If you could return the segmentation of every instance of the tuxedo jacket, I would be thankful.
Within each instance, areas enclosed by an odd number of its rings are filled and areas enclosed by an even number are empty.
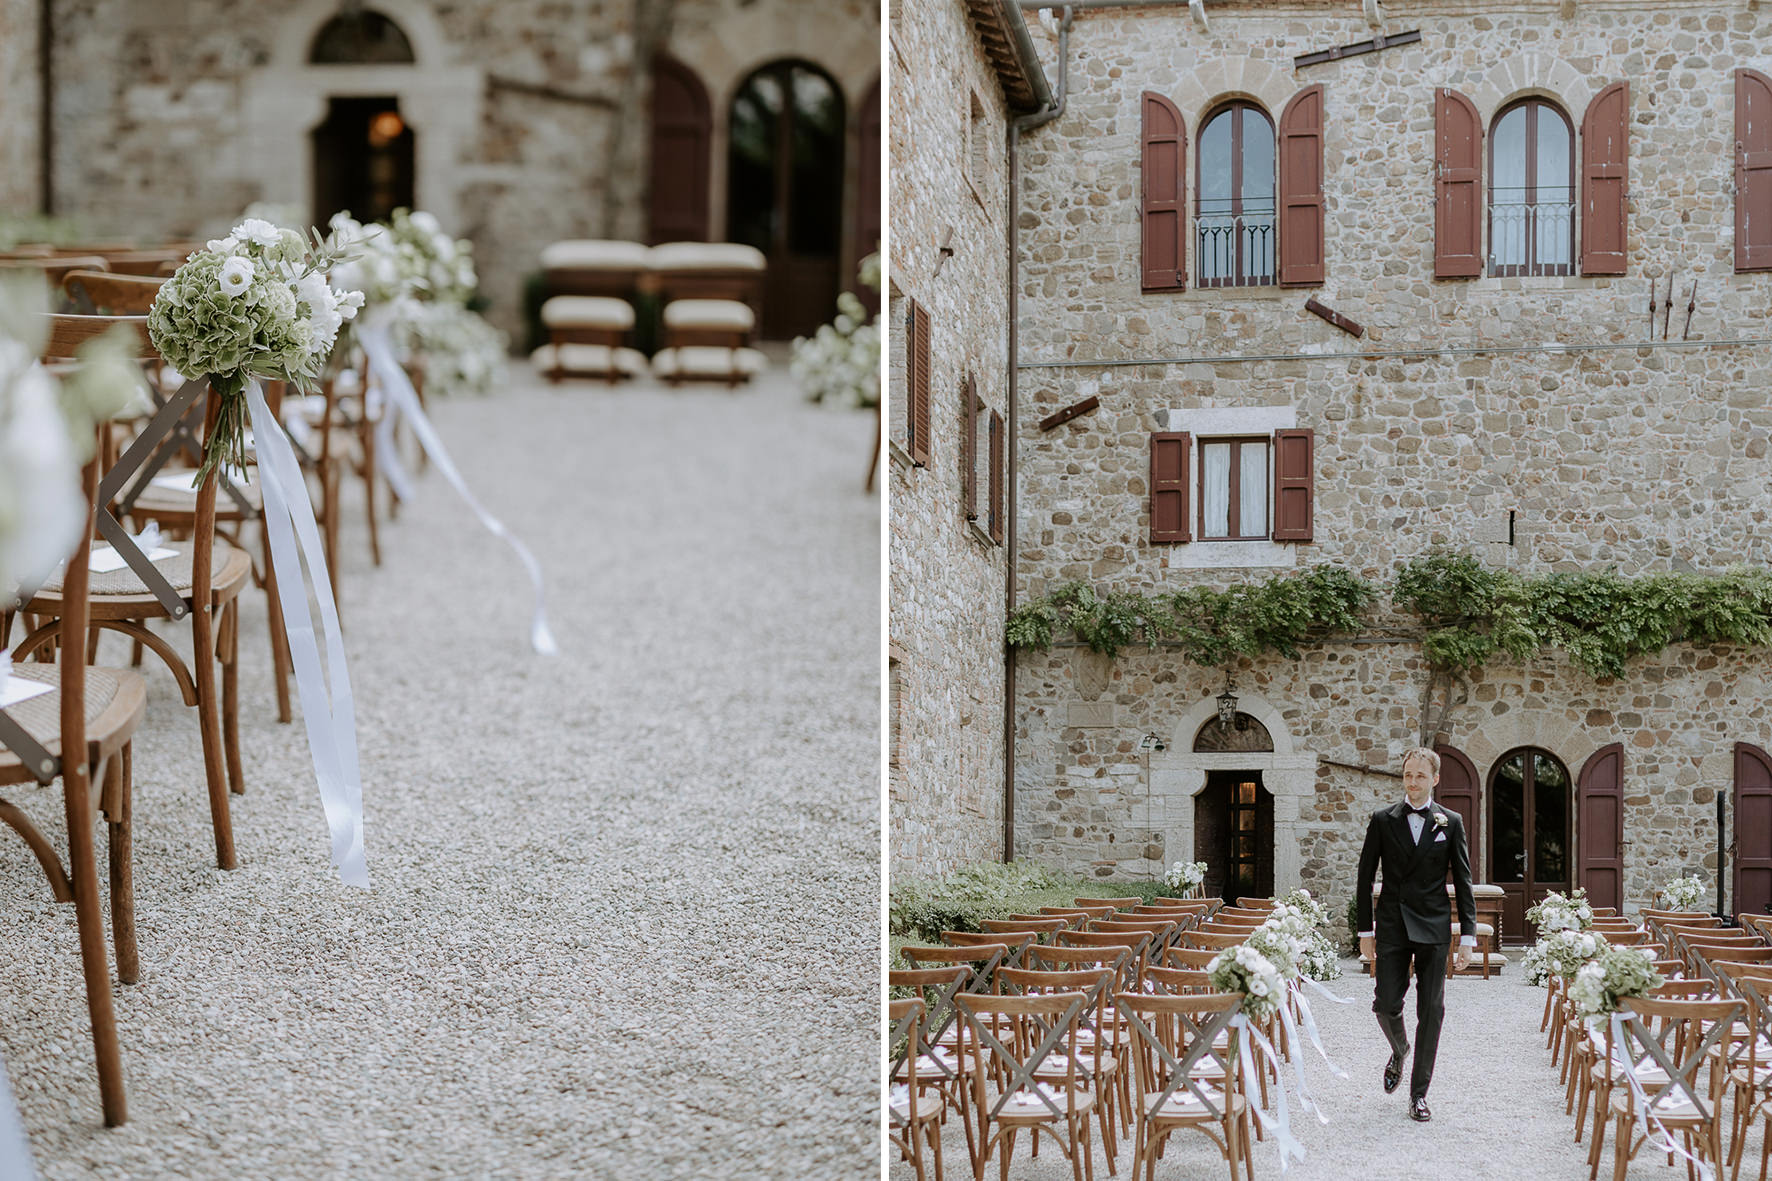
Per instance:
[[[1374,931],[1378,944],[1425,943],[1449,944],[1451,907],[1445,885],[1450,872],[1455,893],[1461,931],[1474,934],[1476,921],[1466,838],[1459,813],[1430,802],[1434,814],[1445,816],[1445,824],[1439,825],[1432,814],[1426,820],[1419,845],[1412,837],[1407,802],[1399,802],[1371,814],[1359,865],[1356,900],[1358,931]],[[1383,882],[1374,916],[1372,894],[1375,874],[1382,864]]]

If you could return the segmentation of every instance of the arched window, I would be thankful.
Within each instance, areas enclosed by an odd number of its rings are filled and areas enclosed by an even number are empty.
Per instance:
[[[1527,99],[1503,109],[1494,122],[1490,139],[1490,273],[1497,276],[1573,274],[1575,208],[1573,130],[1568,116],[1552,103],[1538,99]]]
[[[1214,111],[1205,122],[1199,138],[1199,178],[1197,188],[1197,230],[1199,281],[1201,287],[1262,286],[1275,282],[1275,174],[1276,162],[1274,125],[1266,113],[1256,105],[1238,100]]]
[[[358,9],[333,16],[317,33],[310,49],[309,60],[311,64],[390,64],[413,63],[415,59],[410,41],[404,31],[392,20],[381,13],[365,9]]]

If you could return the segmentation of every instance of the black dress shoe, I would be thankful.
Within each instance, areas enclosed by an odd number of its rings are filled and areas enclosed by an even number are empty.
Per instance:
[[[1432,1117],[1425,1096],[1412,1098],[1411,1102],[1410,1113],[1411,1118],[1418,1122],[1429,1122]]]
[[[1384,1090],[1387,1094],[1395,1091],[1399,1085],[1402,1067],[1409,1049],[1405,1045],[1402,1049],[1394,1051],[1384,1070],[1383,1077]]]

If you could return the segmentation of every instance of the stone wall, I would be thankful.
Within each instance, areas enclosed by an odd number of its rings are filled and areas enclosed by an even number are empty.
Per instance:
[[[889,52],[893,76],[890,135],[891,275],[888,309],[897,332],[907,297],[926,309],[931,319],[932,441],[929,466],[913,467],[901,447],[902,423],[895,423],[887,483],[892,506],[889,634],[895,660],[897,745],[889,775],[892,874],[934,877],[967,863],[1000,859],[1003,851],[1003,636],[1006,568],[1004,552],[963,517],[961,488],[961,382],[969,372],[986,404],[1004,412],[1007,389],[1007,260],[1004,248],[1007,108],[1000,88],[958,0],[912,0],[895,6]],[[988,164],[979,187],[966,180],[965,147],[974,94],[984,113],[979,139]],[[906,396],[901,339],[894,342],[889,404],[902,412]],[[953,253],[944,263],[937,252],[951,230]]]
[[[1750,4],[1415,4],[1386,21],[1387,34],[1420,27],[1421,43],[1294,71],[1293,56],[1371,37],[1357,4],[1215,3],[1202,33],[1184,8],[1083,12],[1072,29],[1068,113],[1023,141],[1021,498],[1018,594],[1026,599],[1071,578],[1141,592],[1265,576],[1266,568],[1338,563],[1377,580],[1435,545],[1463,549],[1520,571],[1716,569],[1769,559],[1772,275],[1733,273],[1733,69],[1772,69],[1772,16]],[[1526,667],[1492,664],[1447,729],[1484,777],[1507,749],[1539,744],[1576,772],[1595,749],[1625,743],[1626,890],[1634,901],[1675,870],[1714,868],[1714,795],[1730,783],[1732,743],[1772,741],[1765,654],[1676,648],[1600,684],[1550,654]],[[1017,750],[1018,839],[1047,859],[1102,876],[1144,876],[1162,860],[1191,856],[1192,720],[1224,679],[1164,653],[1124,653],[1093,697],[1060,649],[1021,662]],[[1589,98],[1618,79],[1631,83],[1629,250],[1625,276],[1433,279],[1433,87],[1450,86],[1472,99],[1486,126],[1505,103],[1527,94],[1556,99],[1578,127]],[[1293,93],[1315,82],[1325,86],[1326,281],[1319,286],[1140,293],[1140,92],[1155,89],[1175,102],[1188,126],[1190,206],[1201,120],[1222,97],[1256,98],[1276,117]],[[1283,722],[1293,749],[1275,811],[1279,888],[1302,881],[1345,899],[1366,813],[1397,793],[1396,782],[1317,764],[1318,759],[1387,766],[1420,737],[1426,671],[1413,645],[1342,645],[1239,668],[1238,691]],[[1225,423],[1285,418],[1316,433],[1314,534],[1312,543],[1149,544],[1149,435],[1203,416]],[[1645,348],[1650,279],[1662,296],[1676,272],[1670,343]],[[1042,415],[1093,394],[1102,408],[1048,434],[1034,426]],[[1365,326],[1359,342],[1302,309],[1310,295]],[[1147,730],[1168,738],[1146,774],[1137,745]],[[1694,347],[1677,347],[1695,279]]]
[[[63,205],[102,235],[204,237],[219,232],[250,202],[261,200],[307,208],[313,191],[308,131],[324,117],[328,95],[396,95],[416,137],[416,198],[454,233],[472,239],[491,316],[508,330],[518,328],[522,283],[546,243],[566,237],[644,237],[646,225],[647,91],[628,83],[636,39],[635,0],[504,0],[494,3],[436,4],[423,0],[379,0],[373,7],[398,23],[414,45],[416,66],[309,66],[306,59],[314,35],[338,10],[337,0],[308,0],[276,6],[221,0],[142,5],[120,0],[82,0],[57,4],[55,168]],[[809,60],[833,73],[854,113],[878,70],[879,0],[848,0],[811,11],[792,0],[678,0],[667,50],[703,75],[714,111],[714,233],[724,226],[725,109],[743,76],[768,61],[787,56]]]
[[[13,216],[38,210],[40,187],[40,78],[38,68],[38,6],[34,0],[0,0],[0,111],[5,113],[0,122],[0,209]]]

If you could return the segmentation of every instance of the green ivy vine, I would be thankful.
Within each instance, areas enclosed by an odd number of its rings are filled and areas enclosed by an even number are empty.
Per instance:
[[[1545,648],[1558,649],[1595,679],[1621,676],[1631,658],[1658,652],[1674,642],[1772,647],[1772,571],[1737,566],[1717,575],[1664,573],[1625,578],[1614,571],[1525,575],[1489,567],[1467,554],[1436,551],[1403,564],[1388,591],[1397,610],[1418,620],[1425,657],[1437,671],[1469,676],[1500,653],[1520,661]],[[1196,586],[1152,596],[1118,591],[1099,592],[1085,582],[1070,582],[1017,608],[1008,621],[1007,640],[1017,648],[1049,649],[1056,631],[1068,630],[1093,650],[1111,656],[1135,642],[1171,645],[1195,665],[1214,666],[1274,652],[1293,659],[1302,644],[1331,634],[1356,632],[1368,624],[1367,610],[1379,597],[1378,586],[1339,566],[1321,566],[1223,590]]]

